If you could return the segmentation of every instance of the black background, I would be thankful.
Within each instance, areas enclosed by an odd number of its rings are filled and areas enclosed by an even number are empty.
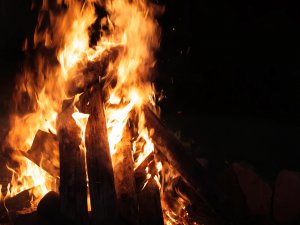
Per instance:
[[[166,6],[166,12],[158,19],[162,29],[161,49],[157,53],[157,71],[156,86],[166,94],[166,98],[160,102],[162,118],[171,130],[181,133],[183,140],[190,142],[194,153],[197,157],[207,157],[212,164],[222,165],[232,161],[245,160],[253,164],[262,175],[273,178],[282,168],[300,170],[299,118],[300,78],[299,50],[300,8],[296,1],[264,0],[222,1],[212,0],[165,0],[157,2]],[[37,13],[30,10],[31,0],[1,0],[0,13],[0,106],[2,121],[6,121],[16,74],[22,70],[24,55],[21,50],[24,39],[32,34],[36,25]]]

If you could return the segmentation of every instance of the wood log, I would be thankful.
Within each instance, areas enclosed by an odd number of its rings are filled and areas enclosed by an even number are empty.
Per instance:
[[[146,126],[149,130],[154,128],[154,133],[151,137],[154,143],[156,148],[165,156],[168,161],[180,174],[184,180],[186,182],[191,186],[198,195],[203,197],[208,196],[209,190],[209,184],[208,179],[204,170],[200,164],[193,157],[189,155],[186,149],[178,139],[168,130],[165,127],[154,113],[145,105],[144,110]]]
[[[116,192],[119,210],[121,219],[127,224],[135,225],[139,225],[138,214],[138,204],[136,192],[136,187],[134,173],[134,165],[132,151],[132,146],[130,133],[128,124],[124,127],[123,137],[121,141],[116,148],[116,153],[112,156],[112,160],[114,168],[114,175]]]
[[[37,210],[38,214],[42,216],[48,220],[51,221],[55,222],[59,222],[59,219],[60,221],[62,217],[60,213],[60,198],[59,193],[52,191],[50,191],[41,199],[38,205]]]
[[[137,197],[138,195],[139,211],[139,221],[140,225],[163,225],[164,223],[163,215],[161,205],[160,193],[158,185],[153,176],[152,178],[147,179],[147,181],[146,185],[143,185],[142,189],[138,191]],[[151,174],[155,174],[155,170],[156,170],[154,161],[152,161],[148,166]],[[143,173],[143,178],[139,177],[138,178],[140,181],[145,179],[147,175],[146,170],[144,174]]]
[[[107,76],[107,69],[110,63],[115,61],[120,53],[124,48],[121,46],[117,46],[104,51],[100,56],[93,61],[89,61],[85,64],[79,65],[75,68],[75,71],[71,71],[70,78],[67,82],[67,88],[66,92],[68,96],[73,96],[76,94],[83,92],[99,81],[99,77]],[[108,78],[112,80],[112,77]]]
[[[32,197],[31,193],[32,189],[27,189],[29,190],[25,190],[16,195],[12,197],[9,197],[5,199],[0,201],[0,215],[4,214],[3,213],[20,210],[27,207],[30,207],[30,202],[32,198]]]
[[[59,144],[60,160],[60,208],[62,215],[75,223],[82,224],[88,224],[87,201],[87,182],[85,167],[85,155],[84,151],[80,149],[79,145],[81,144],[80,129],[72,117],[74,112],[73,105],[68,101],[64,101],[63,106],[63,111],[58,115],[57,122],[57,127]]]
[[[31,200],[36,200],[33,193],[34,193],[40,189],[40,186],[37,186],[33,187],[23,191],[12,197],[8,197],[8,196],[3,199],[0,200],[0,224],[11,224],[13,220],[15,223],[15,219],[19,217],[20,215],[30,213],[35,210],[32,206],[31,202],[33,201]]]
[[[100,87],[99,86],[92,86],[85,94],[89,94],[89,102],[85,106],[84,111],[88,112],[90,115],[87,123],[85,137],[85,141],[87,153],[87,164],[89,181],[89,185],[92,213],[92,224],[103,225],[119,224],[119,219],[117,209],[117,205],[114,181],[114,176],[111,157],[108,140],[106,121],[104,111],[104,106],[102,100]]]
[[[59,176],[59,149],[58,142],[56,138],[53,134],[48,133],[41,130],[39,130],[36,134],[32,144],[31,149],[24,153],[24,156],[42,168],[52,176],[58,178]]]

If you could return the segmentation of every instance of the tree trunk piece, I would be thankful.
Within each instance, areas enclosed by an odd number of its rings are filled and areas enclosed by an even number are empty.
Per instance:
[[[110,151],[109,147],[107,129],[103,103],[102,100],[100,86],[94,85],[84,94],[89,96],[89,98],[84,98],[90,100],[84,104],[84,111],[90,115],[87,123],[85,137],[85,141],[87,153],[87,165],[89,181],[89,186],[91,203],[92,217],[92,223],[95,225],[104,225],[119,224],[116,196],[114,181],[114,176]]]
[[[126,221],[126,224],[137,225],[139,224],[138,217],[138,205],[136,191],[136,187],[134,173],[134,165],[132,151],[132,146],[129,128],[128,125],[126,125],[123,132],[123,137],[121,141],[117,146],[116,153],[112,157],[113,164],[114,168],[114,175],[115,183],[118,205],[119,210],[122,221]]]
[[[80,130],[72,116],[74,109],[72,103],[65,101],[63,107],[63,111],[58,115],[57,122],[59,146],[60,158],[60,208],[62,215],[74,223],[83,225],[88,224],[87,201],[87,183],[85,167],[85,152],[79,147],[81,143]]]

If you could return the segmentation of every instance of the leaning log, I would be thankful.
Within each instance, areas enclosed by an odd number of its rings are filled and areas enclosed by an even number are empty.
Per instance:
[[[57,122],[57,127],[59,144],[60,160],[60,209],[63,216],[75,223],[82,224],[88,224],[87,203],[87,187],[85,165],[85,158],[84,151],[80,149],[81,140],[80,133],[80,129],[71,115],[75,112],[71,101],[64,101],[63,106],[63,111],[58,115]]]
[[[83,92],[99,81],[99,77],[103,77],[107,75],[107,70],[110,63],[115,61],[120,53],[124,48],[121,46],[117,46],[104,51],[101,55],[92,61],[88,61],[87,63],[83,63],[79,65],[75,66],[75,69],[69,73],[70,78],[67,82],[67,88],[66,92],[68,96],[73,96],[76,94]],[[112,80],[112,77],[108,78]]]
[[[87,165],[89,181],[89,186],[91,203],[92,217],[92,222],[96,225],[105,225],[118,224],[119,220],[117,211],[116,192],[115,194],[114,177],[112,163],[109,146],[106,122],[104,111],[104,106],[102,100],[100,87],[95,85],[84,93],[88,95],[89,103],[84,105],[85,107],[84,111],[90,114],[86,127],[85,140],[87,155]]]
[[[154,132],[151,137],[154,143],[156,148],[165,156],[168,161],[180,174],[184,180],[186,182],[192,187],[199,196],[207,195],[209,191],[209,187],[208,180],[205,173],[204,168],[192,157],[187,153],[186,149],[178,139],[168,130],[165,127],[158,118],[149,108],[145,106],[144,111],[145,116],[146,126],[149,130],[154,128]]]
[[[149,172],[152,176],[147,178],[147,174],[146,169],[143,174],[139,173],[139,175],[135,177],[137,178],[137,183],[140,184],[141,181],[143,181],[144,185],[137,185],[142,188],[138,190],[138,195],[137,193],[138,198],[139,210],[139,221],[140,225],[163,225],[164,223],[162,209],[161,204],[160,193],[158,185],[154,177],[157,171],[156,172],[155,162],[153,161],[148,165],[149,171]]]
[[[195,193],[193,189],[183,181],[181,177],[178,177],[173,181],[174,185],[175,192],[183,194],[183,195],[189,199],[190,203],[186,205],[185,209],[189,214],[190,218],[191,218],[199,223],[206,224],[215,225],[219,225],[223,224],[222,220],[221,219],[206,201],[198,197],[197,193]]]
[[[39,130],[36,134],[32,144],[31,149],[24,153],[24,156],[29,159],[37,165],[39,166],[47,172],[52,176],[57,178],[58,176],[59,178],[59,150],[58,142],[56,138],[53,134],[48,133],[41,130]]]
[[[134,174],[134,165],[132,151],[132,146],[130,133],[128,124],[124,129],[122,141],[116,146],[116,153],[112,157],[113,164],[114,168],[114,175],[116,192],[119,210],[121,219],[127,224],[135,225],[139,225],[138,216],[138,204],[136,192],[136,186]]]

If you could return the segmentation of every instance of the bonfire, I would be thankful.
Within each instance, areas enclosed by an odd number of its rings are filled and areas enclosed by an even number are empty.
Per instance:
[[[164,12],[164,7],[144,0],[82,1],[68,0],[44,1],[41,7],[33,41],[34,49],[28,50],[29,38],[24,42],[24,50],[28,55],[28,61],[23,72],[18,78],[14,100],[16,111],[10,116],[11,128],[7,137],[5,147],[14,163],[8,163],[7,167],[12,173],[12,179],[1,196],[1,212],[7,214],[31,210],[36,210],[50,220],[58,220],[81,224],[129,224],[136,225],[152,224],[198,224],[205,223],[210,213],[214,219],[214,213],[204,197],[207,191],[202,181],[205,176],[201,167],[188,153],[186,149],[176,137],[159,120],[160,110],[157,106],[157,92],[151,78],[156,62],[154,55],[159,48],[160,40],[160,28],[156,18]],[[49,202],[58,201],[58,212],[52,209],[47,210]],[[203,211],[205,207],[205,219],[200,216]],[[21,115],[20,108],[27,108]],[[201,205],[201,210],[194,205]]]

